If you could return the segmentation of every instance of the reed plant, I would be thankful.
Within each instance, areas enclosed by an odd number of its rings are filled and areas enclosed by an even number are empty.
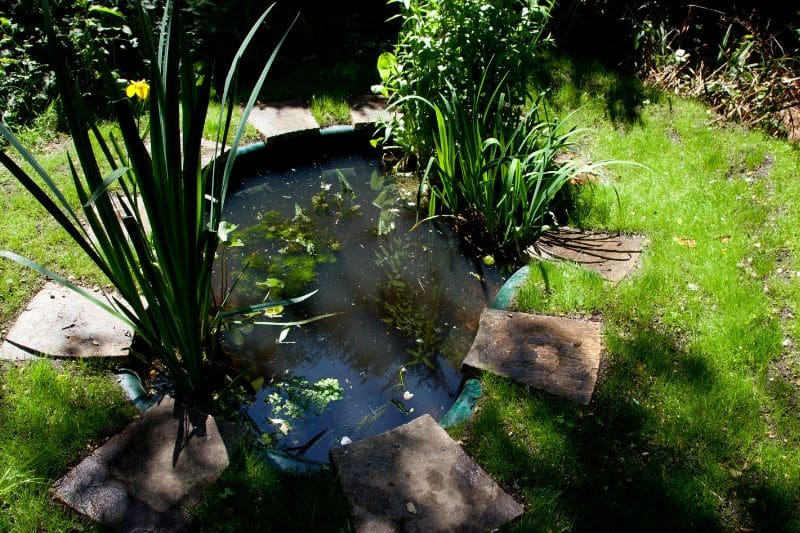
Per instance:
[[[132,2],[132,18],[138,28],[142,51],[150,70],[149,79],[127,85],[127,94],[108,69],[102,73],[106,94],[118,126],[118,133],[103,137],[71,74],[48,0],[41,0],[44,30],[61,101],[77,155],[68,161],[81,212],[68,202],[65,194],[5,125],[0,124],[0,133],[17,152],[24,165],[0,150],[0,161],[41,204],[106,276],[119,295],[104,299],[77,286],[65,278],[10,251],[0,251],[0,256],[30,267],[86,297],[133,328],[143,347],[136,355],[165,372],[174,384],[174,394],[178,400],[199,406],[207,404],[226,377],[218,338],[227,321],[253,320],[258,312],[291,302],[268,302],[243,309],[226,309],[225,299],[216,300],[212,291],[212,272],[217,254],[229,243],[231,226],[221,218],[237,150],[243,136],[247,119],[286,33],[263,66],[235,132],[231,130],[235,81],[243,53],[272,7],[257,20],[234,57],[224,83],[215,156],[211,164],[203,168],[199,152],[212,84],[211,68],[193,53],[185,27],[185,7],[181,0],[167,0],[157,38],[141,1]],[[149,149],[136,110],[144,108],[146,115]]]
[[[581,173],[589,171],[607,162],[588,165],[575,161],[557,162],[556,156],[570,146],[577,130],[564,127],[564,121],[549,117],[542,95],[537,97],[527,113],[520,117],[509,104],[502,82],[492,93],[476,90],[470,102],[466,102],[452,86],[434,102],[416,97],[433,111],[436,121],[433,154],[429,160],[423,180],[423,188],[430,189],[429,216],[435,216],[441,212],[479,220],[489,238],[499,250],[517,257],[546,230],[557,223],[549,208],[563,187]]]

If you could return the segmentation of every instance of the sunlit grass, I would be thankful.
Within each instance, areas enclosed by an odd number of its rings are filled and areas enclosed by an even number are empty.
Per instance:
[[[527,511],[517,529],[733,530],[742,529],[800,531],[800,438],[797,305],[800,283],[797,276],[800,235],[796,223],[800,209],[800,153],[789,144],[738,128],[719,126],[703,106],[639,87],[596,68],[581,71],[581,82],[557,84],[550,99],[561,112],[576,108],[575,125],[588,128],[579,147],[585,160],[616,159],[636,161],[652,170],[623,166],[605,171],[617,191],[600,186],[585,192],[577,225],[647,234],[649,242],[638,271],[615,287],[572,265],[531,264],[531,277],[518,295],[517,304],[523,310],[572,315],[600,312],[605,320],[606,367],[591,405],[586,408],[518,387],[502,379],[483,376],[487,394],[475,419],[459,432],[467,447],[501,482],[524,496]],[[563,65],[550,74],[568,80],[577,70]],[[614,92],[622,87],[639,95],[614,101]]]
[[[66,472],[67,468],[87,452],[87,444],[111,433],[132,417],[134,409],[123,397],[121,390],[108,375],[82,366],[77,363],[65,363],[58,370],[47,360],[16,367],[6,364],[0,368],[0,463],[0,531],[48,531],[91,530],[93,526],[54,502],[48,489],[51,482]]]
[[[103,276],[66,233],[4,167],[0,169],[0,210],[2,217],[0,228],[0,250],[9,250],[29,258],[64,276],[72,276],[85,285],[108,284]],[[36,272],[4,259],[0,263],[0,329],[12,319],[44,281]],[[71,149],[71,144],[67,138],[54,144],[40,145],[34,152],[42,166],[64,191],[74,209],[79,203],[69,176],[67,150]]]
[[[217,101],[212,100],[209,104],[208,112],[204,123],[203,134],[203,138],[212,141],[217,141],[218,132],[221,136],[219,129],[220,121],[221,104]],[[259,141],[262,138],[256,128],[249,124],[246,124],[244,134],[241,143],[242,146]],[[234,106],[230,129],[233,134],[240,125],[242,118],[242,109],[238,106]],[[224,125],[224,113],[221,122]]]
[[[350,107],[348,103],[345,99],[325,95],[323,96],[313,96],[310,102],[310,111],[319,125],[323,127],[340,124],[350,124],[351,120],[350,113]]]

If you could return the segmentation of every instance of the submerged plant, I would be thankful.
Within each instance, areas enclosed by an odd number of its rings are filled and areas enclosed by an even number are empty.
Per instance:
[[[226,240],[230,228],[223,223],[222,213],[235,156],[244,131],[244,119],[235,131],[227,157],[216,157],[208,167],[201,167],[200,146],[211,86],[211,72],[206,63],[192,55],[184,25],[184,8],[182,0],[167,0],[157,42],[141,1],[132,2],[133,16],[138,25],[143,52],[150,68],[149,79],[129,85],[131,96],[147,101],[149,148],[139,129],[134,106],[108,70],[102,72],[107,97],[115,115],[121,140],[113,134],[104,139],[73,78],[57,33],[48,0],[41,0],[44,28],[66,120],[70,129],[78,161],[68,158],[75,189],[82,206],[81,217],[52,179],[6,127],[0,124],[0,132],[33,170],[28,172],[4,152],[0,152],[0,162],[28,189],[108,278],[120,295],[103,300],[43,267],[8,251],[0,251],[1,256],[26,265],[74,290],[132,327],[145,347],[135,355],[169,373],[177,399],[201,405],[208,402],[226,374],[220,358],[218,335],[224,322],[290,302],[269,302],[244,309],[224,310],[225,300],[216,301],[211,291],[212,269],[219,244]],[[215,156],[220,156],[229,139],[235,80],[244,51],[271,8],[258,19],[234,57],[224,85]],[[243,113],[246,120],[277,53],[275,48],[261,72]]]
[[[344,395],[344,391],[337,378],[324,378],[317,381],[312,385],[305,378],[298,376],[286,376],[271,386],[272,391],[264,397],[264,402],[271,407],[271,416],[266,419],[279,432],[285,435],[292,429],[292,420],[303,420],[310,416],[316,416],[322,413],[331,402],[342,399]]]

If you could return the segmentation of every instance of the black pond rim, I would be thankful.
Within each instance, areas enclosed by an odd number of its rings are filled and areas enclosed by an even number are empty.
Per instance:
[[[375,157],[380,156],[381,150],[373,147],[369,141],[374,138],[374,128],[359,128],[347,125],[341,125],[324,128],[292,132],[239,148],[234,163],[232,189],[239,187],[257,170],[272,169],[285,169],[341,155],[354,153]],[[477,398],[481,395],[480,382],[474,377],[464,373],[458,395],[450,409],[442,416],[442,421],[449,420],[444,428],[463,422],[474,412]],[[258,455],[284,474],[304,475],[329,468],[329,464],[313,461],[273,448],[265,448]],[[127,396],[141,412],[145,412],[157,402],[144,391],[138,375],[128,369],[120,369],[117,373],[118,382]],[[247,426],[251,426],[252,433],[257,434],[257,425],[240,409],[240,415]]]

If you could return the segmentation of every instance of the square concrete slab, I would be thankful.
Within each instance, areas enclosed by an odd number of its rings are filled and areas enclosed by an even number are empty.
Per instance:
[[[572,261],[598,273],[604,279],[614,282],[620,281],[638,266],[645,238],[638,236],[586,231],[565,227],[558,230],[545,232],[533,246],[528,249],[529,256],[539,259],[556,259]]]
[[[319,125],[304,102],[299,100],[287,101],[254,107],[251,112],[248,121],[252,125],[261,133],[263,140],[267,141],[272,138],[304,133],[310,130],[319,130]]]
[[[589,403],[597,381],[602,348],[601,325],[591,321],[487,309],[481,315],[479,328],[475,340],[462,365],[468,368],[484,370],[512,379],[520,383],[585,404]]]
[[[198,503],[203,491],[218,478],[229,462],[226,445],[214,418],[197,413],[188,413],[169,398],[165,398],[159,405],[152,408],[95,451],[53,485],[52,491],[57,498],[72,508],[96,521],[117,531],[177,531],[184,528],[190,510]]]
[[[520,516],[524,509],[465,453],[429,415],[424,415],[389,432],[331,450],[331,459],[342,480],[344,490],[352,505],[355,531],[365,533],[400,532],[476,532],[491,531]]]
[[[10,330],[0,348],[0,359],[15,360],[31,359],[40,354],[61,357],[106,357],[127,358],[134,333],[130,327],[74,292],[54,282],[49,282],[30,302]]]
[[[364,96],[351,99],[351,121],[355,129],[360,129],[374,127],[378,120],[387,120],[391,119],[392,113],[386,110],[386,99],[382,97],[374,95]]]

